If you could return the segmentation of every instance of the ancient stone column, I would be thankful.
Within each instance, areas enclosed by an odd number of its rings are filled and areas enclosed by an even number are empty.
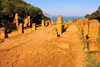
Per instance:
[[[73,24],[73,23],[69,17],[69,23],[70,25]]]
[[[24,30],[23,23],[20,23],[19,26],[18,30],[20,34],[21,33],[24,33]]]
[[[80,20],[78,22],[80,32],[83,33],[83,22],[84,21]]]
[[[51,23],[50,20],[48,20],[48,24],[50,27]]]
[[[51,19],[51,25],[54,25],[54,21],[55,20]]]
[[[5,37],[5,28],[3,27],[4,28],[0,28],[0,39],[5,39],[6,35]]]
[[[84,18],[83,21],[83,35],[85,42],[87,40],[88,34],[88,26],[89,20],[86,18]]]
[[[45,25],[47,28],[48,24],[48,21],[45,21]]]
[[[42,20],[41,25],[43,28],[45,26],[45,22],[46,21]]]
[[[97,37],[98,39],[99,26],[99,21],[95,19],[91,20],[89,22],[89,32],[88,37],[89,37],[88,41],[89,45],[88,43],[89,46],[89,50],[92,51],[99,50],[98,46]]]
[[[52,39],[57,39],[58,36],[57,29],[55,26],[52,31]]]
[[[77,19],[77,25],[79,22],[80,18]]]
[[[58,34],[62,34],[62,15],[59,15],[57,21],[57,28]]]
[[[54,25],[57,23],[53,22]]]
[[[24,27],[27,27],[28,23],[28,18],[25,18],[24,23]]]
[[[89,22],[89,36],[88,34],[89,38],[96,40],[98,38],[99,26],[99,21],[95,19],[91,20]]]
[[[68,28],[67,27],[67,24],[65,20],[64,22],[64,29]]]
[[[30,27],[31,26],[30,17],[29,15],[28,17],[28,26]]]
[[[33,23],[32,26],[32,30],[36,30],[36,23]]]
[[[18,30],[19,22],[18,21],[19,17],[17,13],[16,13],[15,17],[15,21],[17,30]]]

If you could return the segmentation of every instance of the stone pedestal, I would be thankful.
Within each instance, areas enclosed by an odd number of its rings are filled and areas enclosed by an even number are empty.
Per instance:
[[[6,35],[5,37],[5,28],[3,27],[4,28],[0,28],[0,39],[5,39]]]
[[[33,23],[32,26],[32,30],[36,30],[36,23]]]
[[[57,39],[58,36],[57,29],[55,26],[52,31],[52,39]]]

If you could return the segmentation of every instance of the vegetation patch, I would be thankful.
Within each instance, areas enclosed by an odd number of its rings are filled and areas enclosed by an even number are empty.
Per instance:
[[[96,60],[90,55],[93,54],[100,53],[100,51],[87,51],[89,50],[86,51],[87,57],[85,58],[88,63],[87,65],[86,63],[86,67],[100,67],[100,63],[96,63]],[[81,38],[82,42],[84,45],[83,49],[86,50],[84,49],[88,49],[88,45],[86,41],[85,43],[82,33],[80,33],[81,37],[80,40]]]
[[[98,37],[97,40],[100,40],[100,37]]]
[[[100,35],[100,31],[98,34]]]
[[[10,31],[12,32],[17,31],[17,29],[13,29],[13,30]]]

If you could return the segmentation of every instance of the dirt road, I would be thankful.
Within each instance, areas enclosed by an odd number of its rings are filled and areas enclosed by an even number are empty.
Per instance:
[[[77,27],[78,26],[72,25],[67,29],[67,31],[63,33],[59,38],[58,36],[58,39],[53,40],[52,37],[52,30],[54,26],[52,27],[42,28],[32,32],[25,34],[18,35],[7,39],[6,38],[5,42],[1,43],[0,46],[0,67],[82,67],[84,63],[84,60],[85,54],[83,50],[83,45],[80,39],[80,35]]]

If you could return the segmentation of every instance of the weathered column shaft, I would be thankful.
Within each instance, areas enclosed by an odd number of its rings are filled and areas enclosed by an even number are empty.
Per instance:
[[[62,16],[60,15],[59,14],[57,22],[57,26],[58,34],[62,34]]]
[[[19,25],[19,29],[17,30],[21,33],[24,33],[24,30],[23,23],[20,23]]]
[[[45,22],[46,21],[42,20],[41,25],[43,28],[45,26]]]
[[[52,31],[52,39],[57,39],[58,36],[57,29],[55,26]]]
[[[31,25],[30,16],[28,16],[28,25],[30,28]]]

